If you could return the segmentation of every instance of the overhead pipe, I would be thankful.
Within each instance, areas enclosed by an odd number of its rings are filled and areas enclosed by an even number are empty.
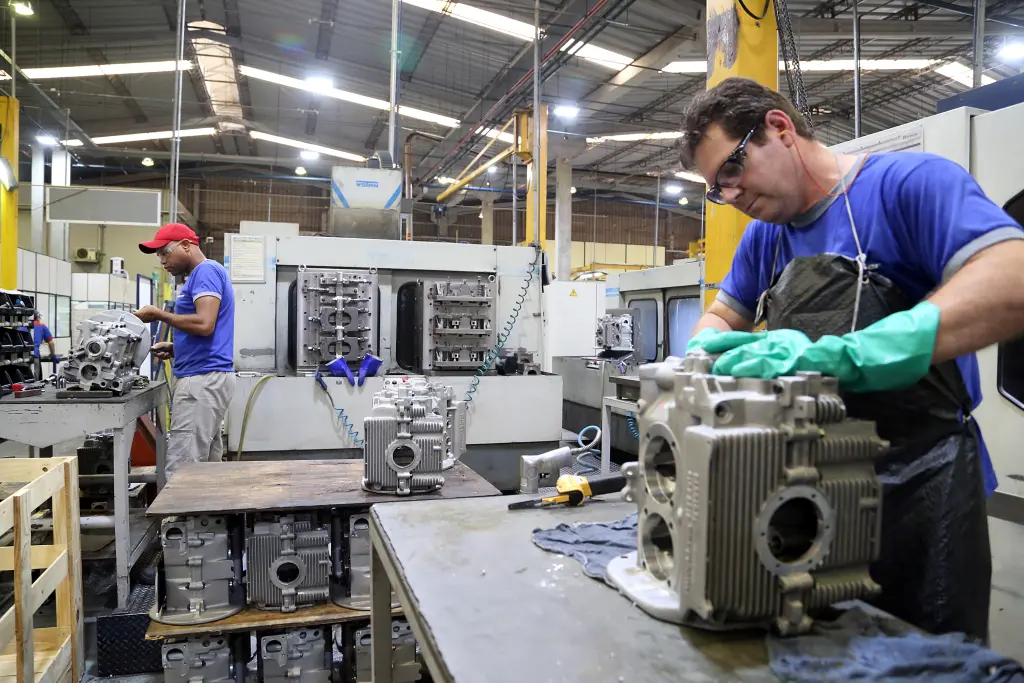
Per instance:
[[[862,101],[861,78],[861,50],[860,17],[858,4],[858,0],[852,0],[853,24],[854,78],[854,137],[859,138],[862,134],[862,124],[861,109]]]
[[[398,108],[399,104],[399,45],[401,26],[401,0],[392,0],[392,22],[391,27],[389,103],[388,132],[388,148],[393,163],[397,154]]]
[[[403,153],[403,172],[405,188],[405,195],[407,199],[413,199],[413,192],[412,169],[413,161],[412,140],[419,137],[436,141],[443,141],[443,136],[433,134],[420,131],[412,131],[405,138]]]
[[[179,191],[179,178],[181,138],[179,132],[181,128],[181,122],[183,79],[182,69],[178,68],[175,71],[175,82],[173,100],[170,182],[170,194],[169,223],[176,223]],[[184,60],[186,23],[186,0],[178,0],[178,9],[176,47],[176,59],[178,63]]]
[[[973,68],[973,87],[978,89],[982,84],[982,79],[984,68],[984,55],[986,0],[974,0],[974,24],[973,47],[974,51]]]

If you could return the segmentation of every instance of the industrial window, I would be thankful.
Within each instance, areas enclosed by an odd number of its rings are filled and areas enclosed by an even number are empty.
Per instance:
[[[1001,394],[1016,405],[1020,409],[1024,410],[1024,337],[999,344],[997,372],[998,378],[998,388]],[[1019,224],[1024,225],[1024,190],[1006,203],[1004,208],[1011,217]]]
[[[644,361],[653,363],[657,358],[658,335],[657,324],[658,319],[657,312],[657,302],[653,299],[639,299],[628,302],[628,307],[638,309],[640,320],[634,322],[641,335],[643,347],[642,352]]]
[[[668,355],[680,357],[684,356],[686,352],[686,346],[693,330],[701,316],[700,297],[678,297],[670,299],[667,303],[667,331]]]

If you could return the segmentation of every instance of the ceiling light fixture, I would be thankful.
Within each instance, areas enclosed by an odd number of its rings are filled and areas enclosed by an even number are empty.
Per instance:
[[[504,15],[472,7],[460,2],[456,3],[449,0],[402,0],[406,4],[411,5],[458,19],[503,34],[529,41],[534,40],[535,30],[533,24],[516,20]]]
[[[53,136],[46,134],[38,134],[36,137],[36,141],[40,144],[46,146],[53,146],[57,144],[57,139]]]
[[[998,52],[998,56],[1005,61],[1019,61],[1024,60],[1024,42],[1005,42]]]
[[[323,155],[354,161],[361,162],[366,161],[366,157],[356,154],[309,143],[303,141],[286,138],[257,131],[250,131],[250,135],[253,139],[265,141],[300,149],[317,152]]]
[[[192,69],[192,64],[187,61],[157,61],[153,62],[119,63],[53,67],[29,68],[21,69],[21,73],[31,80],[44,80],[65,78],[102,77],[120,75],[142,74],[172,72],[178,69],[185,71]],[[10,75],[4,72],[3,79],[8,80]]]
[[[702,185],[706,185],[705,179],[697,173],[689,171],[681,171],[674,174],[678,178],[701,184]]]
[[[576,194],[577,190],[578,189],[574,186],[570,187],[570,193],[572,194]]]
[[[579,112],[579,108],[575,105],[562,105],[555,107],[554,112],[555,116],[562,118],[575,118]]]
[[[303,167],[299,166],[295,168],[295,174],[299,176],[304,176],[307,174],[307,170]]]
[[[935,72],[957,82],[966,87],[973,88],[973,70],[972,68],[958,62],[949,62],[934,69]],[[981,80],[982,85],[988,85],[995,82],[994,78],[983,74]]]
[[[633,142],[655,140],[679,139],[684,133],[675,131],[662,131],[660,132],[618,134],[596,137],[590,137],[586,138],[587,144],[595,145],[607,142]]]
[[[493,164],[488,167],[488,172],[492,174],[497,173],[499,169],[499,167],[495,164]]]
[[[633,59],[624,55],[590,44],[575,41],[570,39],[562,46],[561,51],[566,51],[573,55],[599,65],[614,69],[619,70],[631,64]]]
[[[315,151],[309,150],[302,150],[299,155],[302,160],[308,161],[312,161],[316,160],[320,158],[320,153]]]
[[[481,127],[476,129],[475,133],[484,135],[489,138],[496,138],[500,141],[509,144],[514,144],[515,140],[513,133],[503,132],[499,132],[497,129],[491,128],[485,130]]]
[[[678,203],[685,206],[689,203],[688,198],[684,197],[681,197]]]
[[[318,89],[333,89],[334,85],[332,77],[327,76],[310,76],[305,79],[308,84],[314,88]]]
[[[156,131],[151,132],[109,136],[91,137],[92,141],[97,145],[126,143],[166,139],[171,139],[174,131]],[[211,127],[192,129],[183,129],[179,131],[179,138],[207,136],[215,134],[217,130]],[[77,147],[83,145],[82,140],[71,139],[62,141],[65,146]]]
[[[238,69],[239,73],[247,77],[274,83],[357,104],[385,111],[391,109],[388,101],[334,88],[320,88],[306,81],[255,68],[245,65],[240,65]],[[454,118],[402,105],[399,109],[399,114],[406,117],[429,122],[453,128],[460,126],[460,121]]]
[[[34,14],[34,10],[31,3],[27,1],[19,1],[13,2],[10,5],[16,14],[24,16],[30,16]]]
[[[145,167],[150,167],[154,166],[154,162],[155,163],[153,159],[149,157],[146,157],[142,159],[141,164]]]
[[[454,178],[442,176],[439,176],[434,179],[440,184],[449,185],[455,183],[456,181]]]
[[[682,192],[682,186],[677,184],[671,184],[664,187],[665,193],[672,195],[676,195]]]

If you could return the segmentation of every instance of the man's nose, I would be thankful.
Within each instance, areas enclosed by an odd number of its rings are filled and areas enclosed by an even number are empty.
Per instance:
[[[742,189],[737,187],[738,188],[722,188],[721,193],[724,200],[727,204],[731,205],[735,204],[738,199],[743,193]]]

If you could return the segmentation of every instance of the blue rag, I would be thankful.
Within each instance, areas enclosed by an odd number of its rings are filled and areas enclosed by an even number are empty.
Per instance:
[[[920,633],[894,618],[869,614],[859,607],[844,611],[835,621],[816,621],[810,633],[801,636],[781,638],[769,633],[767,643],[772,673],[786,683],[844,683],[848,681],[869,683],[1024,683],[1024,670],[1019,663],[982,646],[969,642],[959,633],[936,636]],[[538,529],[533,532],[533,542],[542,549],[572,557],[579,561],[585,574],[595,579],[606,580],[608,563],[614,558],[637,549],[637,514],[615,522],[568,525],[561,524],[552,529]]]

